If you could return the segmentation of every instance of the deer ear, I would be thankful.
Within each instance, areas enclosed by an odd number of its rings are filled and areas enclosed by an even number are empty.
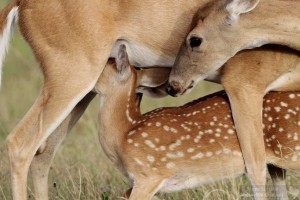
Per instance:
[[[258,4],[260,0],[228,0],[226,4],[225,5],[226,9],[233,18],[237,18],[240,14],[246,13],[252,11]]]
[[[122,44],[123,45],[120,45],[118,53],[116,59],[116,67],[119,74],[122,75],[122,78],[125,79],[129,77],[131,70],[130,71],[130,66],[128,56],[126,49],[126,46]]]
[[[160,98],[168,96],[167,91],[166,93],[167,81],[166,83],[160,86],[156,87],[151,87],[141,86],[137,87],[136,92],[137,93],[141,93],[149,97],[154,98]]]
[[[166,82],[168,81],[169,75],[171,71],[171,68],[163,67],[157,68],[159,67],[153,67],[155,68],[150,68],[137,71],[137,87],[141,86],[150,87],[156,87],[160,86]]]

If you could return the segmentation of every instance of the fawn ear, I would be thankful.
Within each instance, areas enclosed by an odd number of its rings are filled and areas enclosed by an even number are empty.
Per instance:
[[[171,68],[163,67],[152,67],[154,68],[150,68],[137,71],[137,87],[141,86],[150,87],[156,87],[160,86],[166,82],[168,81],[169,75],[171,71]]]
[[[149,97],[154,98],[160,98],[168,96],[167,91],[166,93],[166,88],[168,84],[168,82],[166,82],[160,86],[156,87],[151,87],[141,86],[137,87],[136,91],[137,93],[141,93]]]
[[[128,55],[126,50],[126,46],[124,45],[120,45],[118,53],[116,59],[116,67],[118,72],[121,76],[122,80],[126,80],[130,75],[131,71],[129,62]]]
[[[257,6],[260,1],[261,0],[227,0],[227,3],[225,5],[226,9],[229,13],[231,17],[232,18],[236,18],[241,14],[246,13],[251,11]]]
[[[169,95],[166,92],[167,83],[171,69],[171,68],[162,67],[158,68],[159,67],[154,68],[142,69],[144,70],[137,71],[137,93],[142,93],[146,95],[147,96],[154,98],[159,98],[164,97]]]

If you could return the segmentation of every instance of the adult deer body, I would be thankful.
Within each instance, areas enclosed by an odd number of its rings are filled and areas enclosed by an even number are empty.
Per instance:
[[[220,0],[216,1],[212,1],[200,8],[194,18],[190,31],[181,47],[180,51],[170,75],[168,93],[175,96],[189,92],[197,82],[206,78],[217,71],[230,58],[243,49],[248,49],[257,47],[269,43],[286,45],[293,48],[300,50],[300,11],[300,1],[287,1],[277,0],[273,1],[263,0]],[[295,60],[288,61],[289,64],[277,65],[264,65],[264,69],[258,67],[260,60],[253,68],[245,62],[244,67],[236,69],[231,67],[226,68],[226,75],[221,78],[221,82],[229,96],[239,139],[249,177],[255,190],[256,186],[263,186],[265,183],[265,173],[266,169],[265,162],[264,146],[262,138],[261,121],[262,98],[264,94],[271,90],[299,90],[300,71],[299,60],[296,56],[296,62],[292,64]],[[259,188],[260,192],[254,193],[264,193],[264,188]],[[278,57],[274,57],[277,61],[281,62]],[[284,65],[292,67],[288,70]]]
[[[115,64],[111,63],[105,68],[94,89],[101,94],[101,110],[99,116],[100,125],[99,134],[101,144],[108,156],[134,184],[129,200],[150,200],[157,191],[170,192],[188,188],[192,188],[200,184],[212,182],[222,178],[236,176],[245,173],[245,167],[234,126],[227,97],[224,92],[217,93],[180,107],[159,109],[142,115],[139,110],[139,99],[136,93],[136,89],[143,79],[129,64],[126,55],[125,49],[123,46]],[[300,170],[300,150],[298,134],[299,127],[300,93],[276,93],[268,94],[264,102],[264,123],[267,163],[286,169]],[[288,198],[285,186],[284,175],[277,167],[273,167],[271,173],[276,189],[278,198]],[[145,82],[152,80],[148,78]]]
[[[132,64],[142,67],[151,65],[172,66],[181,42],[187,31],[191,20],[196,9],[209,1],[203,0],[175,1],[177,2],[148,0],[140,1],[116,1],[112,0],[90,1],[36,0],[15,0],[1,13],[0,22],[0,62],[2,63],[4,52],[7,47],[10,31],[14,21],[18,17],[21,32],[32,48],[35,55],[40,64],[45,78],[45,82],[41,92],[35,103],[23,119],[8,137],[7,142],[9,156],[11,164],[13,196],[14,199],[26,199],[26,185],[28,168],[37,151],[50,135],[54,138],[65,133],[77,120],[94,95],[90,93],[110,56],[115,57],[117,48],[122,44],[126,44],[129,54],[129,59]],[[36,193],[43,197],[48,196],[44,186],[48,183],[43,179],[43,184],[34,183],[38,191]],[[33,171],[39,174],[40,178],[48,176],[39,171],[39,155],[33,161]],[[41,153],[45,148],[40,148]]]
[[[11,165],[13,198],[19,200],[27,198],[26,185],[29,166],[38,148],[42,145],[52,132],[68,131],[70,125],[74,124],[90,100],[80,102],[93,88],[107,61],[110,56],[114,57],[117,48],[122,43],[127,45],[130,62],[140,67],[153,65],[172,66],[181,42],[185,35],[194,13],[198,7],[208,1],[204,0],[175,1],[177,2],[165,1],[165,2],[149,0],[137,1],[119,1],[115,0],[87,1],[41,0],[15,0],[1,12],[0,23],[0,62],[2,63],[4,53],[8,45],[9,35],[15,19],[19,17],[19,24],[21,33],[31,46],[36,57],[41,66],[45,81],[40,94],[35,103],[23,119],[12,132],[7,139],[8,152]],[[67,117],[76,105],[78,106],[71,115]],[[62,123],[61,128],[55,129]]]

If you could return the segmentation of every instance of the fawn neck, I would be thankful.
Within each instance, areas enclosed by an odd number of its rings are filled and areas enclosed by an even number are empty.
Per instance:
[[[101,96],[101,101],[99,117],[99,130],[100,142],[102,145],[105,152],[113,159],[118,155],[117,151],[121,149],[122,140],[124,140],[125,134],[130,130],[137,124],[141,118],[141,114],[139,108],[139,99],[135,92],[135,88],[136,74],[133,74],[125,83],[120,85],[117,90],[112,91],[111,94]]]

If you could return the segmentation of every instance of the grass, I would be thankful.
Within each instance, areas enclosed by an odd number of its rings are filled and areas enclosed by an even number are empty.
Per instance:
[[[129,188],[126,178],[124,178],[105,156],[98,142],[97,129],[97,121],[98,99],[95,99],[89,107],[84,115],[69,135],[58,152],[51,168],[49,180],[49,191],[50,199],[76,199],[80,200],[97,199],[105,200],[112,199],[116,199]],[[9,168],[5,145],[5,138],[21,119],[32,104],[38,93],[43,81],[42,75],[29,47],[19,34],[15,34],[13,41],[4,65],[3,80],[2,87],[0,93],[0,105],[1,109],[0,124],[0,199],[11,199],[11,194]],[[159,195],[160,199],[173,200],[207,199],[207,200],[220,199],[252,199],[249,181],[244,177],[234,179],[226,180],[216,183],[199,187],[193,190],[186,190],[176,193]],[[206,83],[200,83],[192,94],[175,99],[170,97],[159,100],[145,98],[142,103],[142,109],[144,112],[162,106],[179,105],[206,94],[221,89],[218,85]],[[289,189],[291,199],[297,199],[300,191],[295,187],[290,186]],[[299,185],[299,183],[293,175],[289,175],[288,182],[291,185]],[[34,199],[30,176],[28,189],[30,199]],[[9,1],[0,1],[0,8]]]

